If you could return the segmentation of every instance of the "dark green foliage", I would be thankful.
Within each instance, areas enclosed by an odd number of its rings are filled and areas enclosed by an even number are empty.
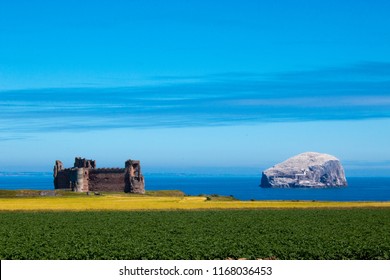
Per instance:
[[[322,259],[390,259],[390,209],[361,209],[323,210],[248,210],[202,211],[96,212],[0,212],[0,259],[222,259],[233,258]]]

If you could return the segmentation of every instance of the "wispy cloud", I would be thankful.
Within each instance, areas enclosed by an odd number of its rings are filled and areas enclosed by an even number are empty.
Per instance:
[[[0,136],[0,142],[2,141],[6,141],[19,140],[27,138],[25,137],[27,136],[23,136],[17,135],[19,136],[13,135],[7,135],[5,136]]]
[[[352,65],[333,67],[329,67],[318,69],[291,72],[279,73],[274,74],[275,77],[287,79],[301,79],[324,80],[347,81],[354,81],[361,80],[365,81],[382,80],[388,80],[390,77],[390,63],[386,62],[369,62],[365,61],[367,62],[362,62]]]
[[[283,73],[264,74],[248,73],[226,73],[203,76],[181,77],[159,77],[154,80],[162,82],[158,85],[110,88],[66,88],[31,90],[5,91],[0,92],[0,133],[7,133],[100,129],[127,127],[153,127],[210,126],[265,122],[307,121],[326,120],[353,120],[390,117],[390,63],[365,62],[350,66]]]

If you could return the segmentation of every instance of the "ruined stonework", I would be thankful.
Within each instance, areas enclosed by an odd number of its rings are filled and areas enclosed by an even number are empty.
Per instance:
[[[79,192],[84,192],[93,191],[95,192],[106,191],[136,193],[145,194],[145,186],[144,178],[141,171],[140,161],[134,160],[127,160],[125,163],[125,168],[96,168],[96,161],[92,160],[88,160],[84,158],[76,157],[74,165],[72,168],[64,168],[62,162],[58,160],[55,162],[53,175],[54,177],[54,189],[67,189]]]

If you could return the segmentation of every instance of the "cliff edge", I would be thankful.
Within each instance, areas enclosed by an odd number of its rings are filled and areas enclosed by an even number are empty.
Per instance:
[[[335,157],[331,155],[313,152],[307,152],[295,156],[264,171],[263,170],[260,186],[264,188],[318,188],[339,187],[343,187],[347,186],[344,170],[339,160]]]

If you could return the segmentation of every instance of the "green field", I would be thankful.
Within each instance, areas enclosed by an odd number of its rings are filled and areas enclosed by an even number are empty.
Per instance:
[[[59,211],[41,212],[32,212],[6,211],[0,212],[0,259],[230,259],[249,258],[247,259],[390,259],[390,209],[386,209],[307,209],[259,210],[211,210],[189,211],[92,211],[70,212]]]

